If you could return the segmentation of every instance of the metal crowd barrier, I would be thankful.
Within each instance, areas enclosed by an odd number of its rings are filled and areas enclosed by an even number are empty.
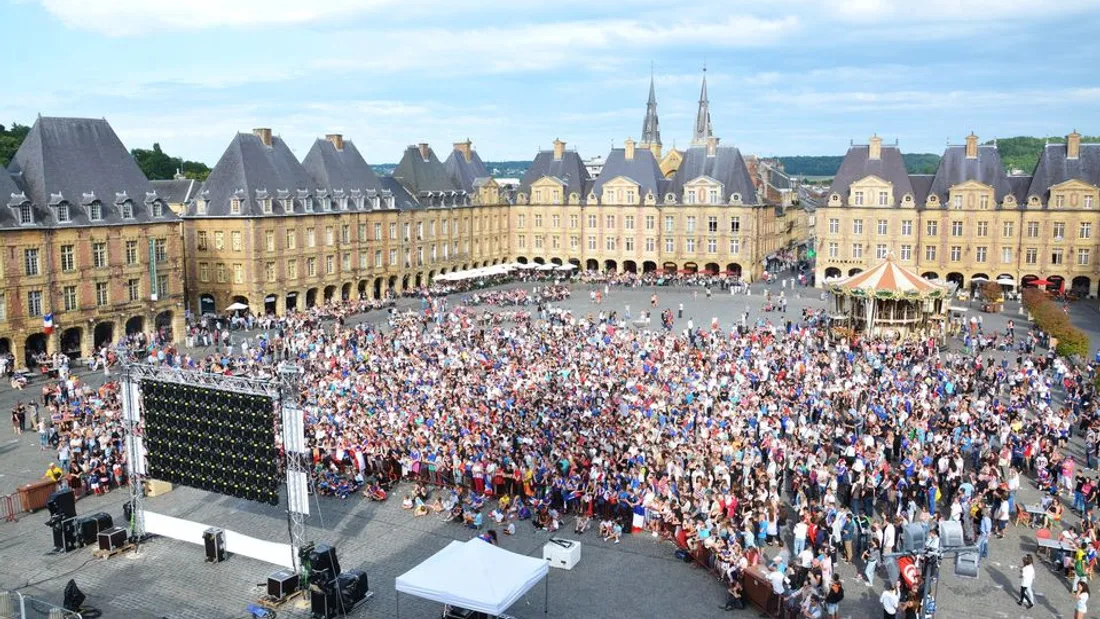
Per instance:
[[[0,517],[7,522],[16,522],[18,515],[24,513],[22,502],[17,493],[13,493],[0,498]]]
[[[0,619],[82,619],[82,615],[78,612],[68,611],[54,604],[16,592],[0,591]]]

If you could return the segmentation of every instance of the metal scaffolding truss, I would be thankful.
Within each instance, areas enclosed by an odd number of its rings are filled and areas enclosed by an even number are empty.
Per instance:
[[[127,449],[129,489],[132,508],[130,527],[132,540],[141,541],[145,536],[144,518],[145,512],[144,482],[146,473],[143,437],[143,417],[140,399],[140,385],[142,380],[153,380],[237,393],[249,393],[273,398],[280,436],[285,453],[288,528],[290,534],[294,567],[300,572],[298,550],[305,545],[305,519],[309,511],[308,481],[309,477],[309,462],[305,445],[303,412],[299,407],[300,369],[289,361],[278,366],[276,377],[270,378],[256,378],[221,375],[198,371],[136,363],[123,364],[121,384],[122,393],[124,438]]]

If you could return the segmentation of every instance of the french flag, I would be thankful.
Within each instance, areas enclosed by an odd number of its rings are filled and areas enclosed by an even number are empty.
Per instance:
[[[53,316],[52,312],[44,315],[43,320],[43,329],[46,335],[51,335],[54,328]]]

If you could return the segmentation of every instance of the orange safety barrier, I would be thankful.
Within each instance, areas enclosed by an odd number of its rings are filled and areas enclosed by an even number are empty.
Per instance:
[[[10,494],[0,498],[0,514],[2,514],[3,520],[7,522],[15,522],[17,519],[17,515],[24,512],[22,502],[16,494]]]

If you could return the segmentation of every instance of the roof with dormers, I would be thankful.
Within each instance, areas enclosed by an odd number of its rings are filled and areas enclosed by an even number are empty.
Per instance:
[[[328,139],[316,139],[310,150],[302,161],[302,165],[312,178],[316,186],[325,188],[334,193],[341,192],[349,198],[353,192],[365,193],[383,188],[378,177],[370,167],[351,140],[342,140],[343,148],[339,149]]]
[[[567,150],[562,153],[561,159],[554,159],[554,151],[540,151],[530,165],[521,180],[517,192],[530,195],[532,183],[544,177],[551,177],[560,180],[565,186],[565,196],[576,193],[582,201],[586,199],[587,193],[591,188],[590,177],[582,159],[576,151]]]
[[[723,185],[723,203],[728,202],[733,193],[739,193],[743,204],[758,204],[756,189],[740,151],[736,147],[726,146],[715,147],[715,154],[709,157],[706,146],[693,146],[683,152],[683,160],[668,186],[667,191],[674,193],[680,200],[683,193],[683,185],[702,176],[710,177]]]
[[[27,227],[19,224],[17,213],[9,205],[18,206],[27,201],[26,197],[5,169],[0,168],[0,229]],[[36,218],[36,223],[41,222],[41,218]]]
[[[923,200],[919,200],[907,172],[900,149],[895,145],[890,146],[882,145],[879,158],[875,159],[870,158],[870,145],[854,145],[849,148],[835,176],[828,195],[839,194],[842,203],[847,204],[852,184],[869,176],[874,176],[891,184],[893,188],[893,195],[896,204],[900,204],[906,194],[913,195],[917,204],[923,204]]]
[[[469,159],[458,149],[453,150],[444,163],[445,169],[453,182],[468,193],[473,193],[475,186],[475,181],[480,178],[490,177],[490,173],[476,151],[471,148],[469,152]]]
[[[272,199],[272,212],[266,216],[284,215],[305,211],[304,200],[314,198],[317,192],[317,183],[299,162],[281,138],[273,135],[270,146],[265,145],[259,137],[250,133],[237,133],[186,211],[188,215],[195,216],[198,201],[206,200],[206,216],[265,216],[260,200]],[[241,199],[241,211],[239,215],[230,213],[232,199]]]
[[[1078,158],[1072,159],[1067,158],[1067,148],[1065,144],[1047,144],[1041,153],[1027,192],[1027,196],[1037,195],[1045,205],[1049,197],[1050,188],[1070,180],[1078,180],[1096,186],[1100,186],[1100,144],[1081,143]]]
[[[156,221],[172,222],[179,219],[155,193],[154,189],[107,121],[102,119],[39,117],[36,121],[9,165],[9,170],[19,188],[33,204],[36,224],[53,227],[76,227],[90,225],[111,225],[144,224]],[[56,207],[63,202],[69,203],[70,221],[61,223],[56,220]],[[87,212],[96,201],[101,205],[101,218],[93,223]],[[153,202],[158,200],[164,205],[158,218],[153,216]],[[132,206],[132,217],[123,218],[123,206],[128,200]],[[12,203],[9,186],[3,201],[5,207]]]
[[[652,152],[647,148],[635,147],[633,159],[627,159],[625,148],[613,148],[606,158],[601,173],[595,180],[592,190],[599,199],[601,197],[603,185],[612,180],[619,177],[625,177],[639,184],[639,202],[651,191],[658,202],[662,200],[661,190],[663,178],[658,162]]]
[[[401,160],[391,176],[399,182],[415,197],[429,193],[447,193],[465,191],[451,177],[432,149],[425,145],[426,157],[422,154],[419,145],[410,145],[406,149]]]
[[[948,146],[940,161],[929,194],[936,194],[941,205],[946,205],[951,187],[970,181],[974,181],[993,187],[995,196],[995,201],[999,206],[1003,201],[1004,197],[1012,192],[998,149],[993,145],[980,145],[977,149],[977,156],[972,158],[966,157],[966,146]]]

